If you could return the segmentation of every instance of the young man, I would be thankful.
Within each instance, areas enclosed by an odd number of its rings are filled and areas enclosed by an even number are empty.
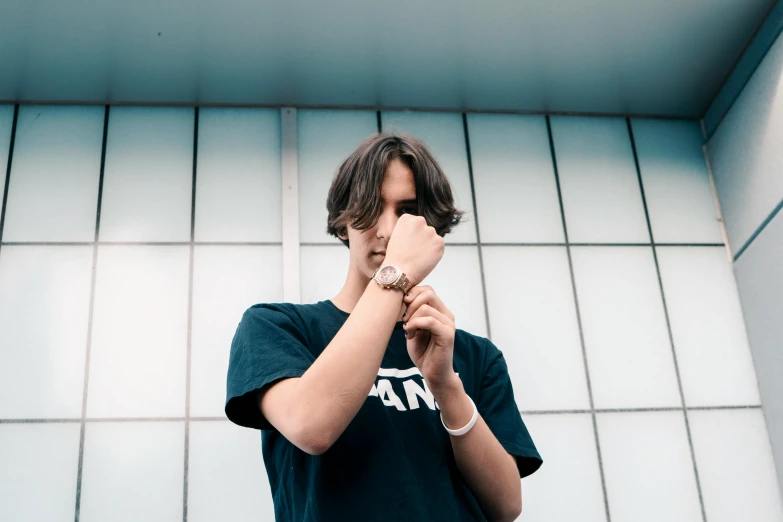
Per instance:
[[[503,354],[490,341],[455,328],[455,318],[431,287],[418,285],[439,263],[445,248],[443,237],[460,221],[462,213],[455,208],[448,180],[427,148],[413,137],[378,134],[367,139],[340,166],[328,195],[328,231],[351,249],[348,275],[341,291],[334,298],[305,306],[286,303],[256,305],[245,311],[232,342],[225,413],[236,424],[262,430],[262,451],[271,487],[277,521],[512,521],[522,512],[520,478],[537,471],[542,462],[518,411]]]

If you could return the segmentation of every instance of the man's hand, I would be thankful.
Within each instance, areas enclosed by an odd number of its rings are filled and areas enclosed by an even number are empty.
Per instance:
[[[424,217],[407,214],[403,214],[398,220],[392,233],[386,248],[386,254],[383,264],[395,264],[405,273],[412,285],[416,285],[426,278],[442,258],[445,248],[444,238],[439,236],[434,228],[428,225]]]
[[[404,298],[407,308],[403,318],[406,335],[408,352],[412,360],[420,370],[427,384],[433,393],[452,384],[458,378],[453,369],[453,354],[455,331],[454,315],[446,307],[430,286],[417,286],[410,289]]]
[[[408,307],[404,315],[408,351],[411,358],[419,369],[439,405],[444,424],[453,428],[466,425],[472,414],[472,406],[460,379],[453,370],[453,355],[455,332],[454,317],[429,285],[410,289],[404,300]],[[480,414],[476,425],[464,436],[450,436],[457,466],[469,487],[476,496],[490,520],[516,520],[522,509],[521,489],[516,459],[505,450]]]

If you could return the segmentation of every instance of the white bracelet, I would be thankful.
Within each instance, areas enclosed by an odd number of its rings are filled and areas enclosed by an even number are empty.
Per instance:
[[[469,395],[468,397],[472,404],[474,409],[472,417],[466,426],[462,428],[454,430],[448,428],[443,420],[442,411],[440,415],[442,423],[444,427],[448,433],[455,436],[459,436],[463,435],[469,431],[476,423],[478,418],[478,411],[475,404]]]

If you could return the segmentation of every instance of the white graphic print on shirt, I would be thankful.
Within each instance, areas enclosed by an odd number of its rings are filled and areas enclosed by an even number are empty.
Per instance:
[[[411,368],[402,370],[393,368],[379,368],[378,377],[388,377],[402,380],[402,384],[408,404],[408,408],[394,391],[390,380],[381,378],[371,388],[368,397],[379,397],[385,406],[389,407],[393,406],[400,411],[414,410],[420,408],[419,397],[432,410],[440,409],[433,395],[429,389],[419,369],[415,366]],[[418,377],[421,383],[417,382],[413,377]]]

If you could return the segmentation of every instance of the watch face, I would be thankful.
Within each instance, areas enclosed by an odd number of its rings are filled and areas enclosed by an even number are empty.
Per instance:
[[[393,266],[384,266],[378,273],[378,280],[383,284],[393,284],[398,277],[398,273],[397,269]]]

